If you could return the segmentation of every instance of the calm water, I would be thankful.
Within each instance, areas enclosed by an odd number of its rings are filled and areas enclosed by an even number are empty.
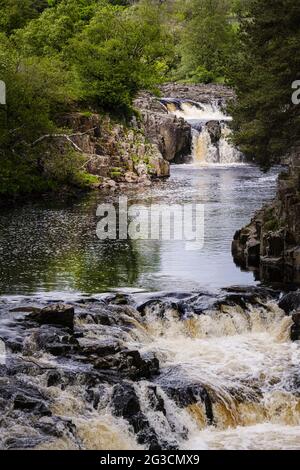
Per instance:
[[[234,263],[231,256],[231,243],[235,230],[247,223],[255,210],[274,196],[278,168],[265,175],[255,167],[245,165],[198,167],[191,165],[173,166],[171,178],[145,189],[126,191],[130,202],[144,204],[168,204],[199,203],[205,205],[205,241],[203,249],[198,251],[186,251],[185,242],[173,241],[100,241],[96,235],[97,216],[96,211],[98,204],[107,200],[114,200],[117,196],[109,196],[105,199],[99,194],[89,195],[78,201],[67,204],[46,202],[29,203],[18,208],[3,210],[0,214],[0,294],[29,294],[41,292],[77,292],[96,293],[118,288],[130,288],[151,291],[217,288],[235,284],[254,284],[253,274],[242,272]]]

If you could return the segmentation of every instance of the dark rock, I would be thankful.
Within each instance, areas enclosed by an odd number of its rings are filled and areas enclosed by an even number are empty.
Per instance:
[[[221,125],[219,121],[209,121],[206,125],[206,127],[210,136],[212,144],[218,144],[220,140],[221,136]]]
[[[213,425],[214,421],[212,402],[208,393],[206,389],[202,385],[198,384],[178,384],[178,386],[169,386],[165,387],[165,391],[169,397],[173,399],[178,406],[183,408],[196,403],[200,401],[205,404],[206,416],[209,424]]]
[[[14,437],[8,438],[4,440],[4,449],[9,450],[16,450],[33,449],[47,440],[45,438],[41,436],[37,436],[25,437],[21,436],[23,437]]]
[[[291,330],[291,339],[292,341],[296,341],[300,340],[300,310],[292,315],[293,323]]]
[[[76,430],[75,426],[71,420],[65,419],[58,417],[52,416],[54,417],[43,417],[39,419],[36,423],[36,427],[39,431],[47,436],[62,437],[68,434],[75,434]]]
[[[38,389],[32,386],[20,381],[17,379],[8,377],[8,378],[0,381],[0,401],[3,400],[4,406],[8,409],[20,410],[27,413],[31,413],[42,416],[50,416],[51,413],[46,403],[46,399]]]
[[[15,395],[14,400],[14,409],[19,410],[31,412],[43,416],[50,416],[51,412],[44,402],[23,392],[19,392]]]
[[[284,310],[286,314],[288,314],[300,308],[300,291],[298,290],[299,291],[291,292],[283,296],[279,303],[279,307],[283,310]]]
[[[134,388],[130,383],[122,383],[122,384],[115,386],[113,392],[111,402],[114,414],[127,420],[132,427],[137,437],[138,442],[144,445],[148,445],[149,450],[169,450],[179,448],[174,443],[170,443],[165,440],[161,443],[154,429],[150,425],[146,417],[141,410],[139,400]],[[161,405],[157,399],[155,406],[161,407]],[[155,388],[152,388],[152,393],[155,393]]]
[[[133,379],[131,380],[149,379],[153,376],[159,374],[159,361],[154,355],[150,354],[143,357],[140,354],[136,349],[131,351],[124,351],[120,353],[120,362],[118,368],[127,377]]]
[[[60,372],[55,370],[52,370],[47,373],[47,387],[56,386],[61,382],[62,378]]]
[[[108,356],[106,355],[117,354],[120,350],[120,346],[118,342],[113,340],[107,339],[102,340],[89,338],[78,339],[78,341],[81,354],[87,355]]]
[[[49,326],[43,325],[40,329],[35,332],[33,336],[33,340],[35,341],[38,348],[48,352],[56,356],[64,356],[73,352],[78,348],[78,343],[69,330],[65,328],[61,328],[53,326]]]
[[[276,197],[272,203],[267,205],[257,212],[249,225],[236,232],[232,245],[232,252],[235,263],[244,270],[254,271],[256,279],[261,280],[265,283],[281,283],[287,285],[300,285],[300,197],[299,192],[300,170],[300,147],[296,145],[289,156],[289,170],[280,175]]]
[[[49,325],[58,325],[69,328],[73,329],[74,325],[74,307],[69,305],[63,304],[53,304],[39,311],[33,313],[28,316],[29,319],[37,322],[42,325],[48,324]]]

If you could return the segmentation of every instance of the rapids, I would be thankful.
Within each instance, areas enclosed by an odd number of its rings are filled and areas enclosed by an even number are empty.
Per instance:
[[[10,338],[10,346],[26,332],[22,348],[19,353],[8,352],[7,363],[12,378],[18,369],[17,384],[24,383],[26,398],[18,398],[18,403],[26,404],[8,410],[0,427],[0,443],[2,448],[26,447],[40,449],[196,449],[300,449],[300,381],[299,372],[300,350],[299,344],[290,340],[292,321],[278,306],[278,293],[256,289],[250,294],[238,289],[236,293],[223,293],[216,297],[210,293],[110,295],[95,296],[92,300],[84,297],[73,302],[75,309],[75,330],[77,339],[76,354],[69,355],[64,349],[50,353],[51,335],[47,336],[49,344],[44,345],[36,327],[22,313],[11,313],[9,323],[5,314],[1,322],[1,335]],[[13,312],[30,311],[29,304],[41,305],[39,298],[7,299],[1,307]],[[160,361],[144,373],[134,365],[139,356],[146,361]],[[44,408],[39,404],[33,416],[25,409],[36,400],[37,389]],[[120,362],[120,350],[132,357],[131,362]],[[109,348],[110,352],[100,353],[99,348]],[[49,426],[54,426],[54,436],[49,430]],[[96,346],[99,351],[98,355],[92,352]],[[1,378],[0,387],[3,391],[4,384]],[[34,391],[34,399],[27,396]],[[72,345],[76,338],[67,342]],[[238,294],[243,302],[236,300]]]

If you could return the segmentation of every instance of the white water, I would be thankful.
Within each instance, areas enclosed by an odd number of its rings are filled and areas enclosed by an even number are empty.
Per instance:
[[[291,318],[286,316],[272,301],[261,307],[246,309],[223,306],[221,311],[212,311],[206,315],[193,316],[181,321],[176,310],[165,308],[162,313],[160,305],[147,306],[144,319],[133,308],[120,316],[135,327],[126,333],[118,328],[113,329],[88,323],[85,327],[90,337],[99,338],[114,335],[122,340],[126,346],[144,353],[154,352],[161,362],[161,375],[157,380],[157,392],[164,402],[166,414],[154,410],[149,390],[154,385],[146,380],[134,383],[143,413],[159,438],[174,444],[179,443],[180,449],[269,449],[300,449],[300,405],[299,386],[295,380],[300,360],[300,345],[290,341]],[[67,393],[52,387],[53,410],[57,415],[72,419],[77,428],[81,448],[92,449],[133,449],[144,448],[136,442],[132,430],[125,421],[112,415],[109,403],[111,388],[107,386],[97,410],[87,409],[81,398],[80,387],[69,388]],[[205,387],[213,401],[214,425],[208,422],[203,401],[184,407],[179,407],[163,390],[163,384],[172,384],[176,388],[186,384],[199,384]],[[79,444],[67,436],[39,448],[78,448]]]
[[[271,303],[265,308],[253,308],[247,313],[241,309],[228,307],[223,313],[212,312],[208,315],[193,317],[182,322],[176,318],[176,313],[170,309],[163,320],[158,320],[154,309],[147,312],[147,330],[141,330],[139,336],[139,349],[145,352],[154,351],[166,372],[166,381],[173,377],[179,383],[181,379],[193,384],[198,383],[206,387],[214,398],[213,408],[215,420],[214,426],[208,425],[203,404],[200,402],[183,410],[174,410],[179,422],[190,431],[188,441],[182,441],[181,447],[185,449],[300,449],[300,398],[292,383],[293,372],[297,370],[300,360],[300,349],[298,344],[291,342],[289,338],[291,321],[276,305]],[[174,402],[170,406],[174,409]]]
[[[223,305],[217,310],[207,311],[205,315],[190,314],[188,318],[181,320],[177,310],[167,306],[162,308],[159,302],[154,302],[144,309],[143,316],[131,306],[118,314],[120,323],[132,324],[132,328],[110,327],[96,324],[90,319],[78,322],[86,337],[102,340],[116,338],[128,347],[143,353],[154,353],[159,358],[161,373],[154,382],[158,395],[163,401],[166,413],[153,409],[152,383],[144,380],[133,383],[143,413],[160,440],[183,449],[300,449],[300,405],[299,382],[300,344],[290,341],[291,318],[278,308],[275,302],[268,302],[258,307],[249,306],[245,309]],[[44,394],[50,396],[52,404],[51,409],[55,415],[72,421],[76,427],[76,435],[66,433],[61,437],[39,445],[38,449],[77,449],[112,450],[141,449],[131,428],[126,421],[113,415],[110,404],[112,385],[102,385],[101,398],[97,410],[86,402],[81,385],[68,386],[66,390],[56,387],[46,387],[45,379],[31,376],[31,381],[36,383]],[[166,394],[165,386],[171,386],[176,389],[188,384],[204,386],[212,401],[214,422],[210,423],[206,415],[206,409],[200,397],[198,402],[181,408]],[[1,427],[0,434],[35,436],[35,429],[21,427],[18,422],[11,422],[6,430]],[[34,357],[42,367],[55,366],[55,360],[49,353]],[[27,354],[34,354],[31,350],[29,341]],[[65,368],[72,367],[66,363]]]
[[[227,124],[233,118],[224,114],[217,103],[213,102],[209,104],[205,103],[195,103],[182,101],[178,102],[166,101],[165,105],[169,113],[173,114],[179,118],[183,118],[192,125],[193,144],[192,153],[194,163],[199,164],[217,163],[224,164],[229,164],[241,162],[242,156],[238,150],[232,146],[229,139],[231,132]],[[221,132],[219,142],[213,142],[207,124],[212,121],[219,123]]]

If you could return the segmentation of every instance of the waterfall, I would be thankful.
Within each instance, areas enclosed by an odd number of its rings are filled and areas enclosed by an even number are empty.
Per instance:
[[[188,100],[184,100],[165,98],[160,101],[165,107],[169,113],[175,115],[176,117],[185,119],[192,126],[192,135],[193,139],[192,154],[194,163],[204,164],[211,163],[228,164],[237,163],[242,161],[242,155],[230,142],[230,137],[231,131],[228,125],[232,118],[224,114],[222,110],[222,104],[219,100],[214,100],[209,103],[199,103]]]

